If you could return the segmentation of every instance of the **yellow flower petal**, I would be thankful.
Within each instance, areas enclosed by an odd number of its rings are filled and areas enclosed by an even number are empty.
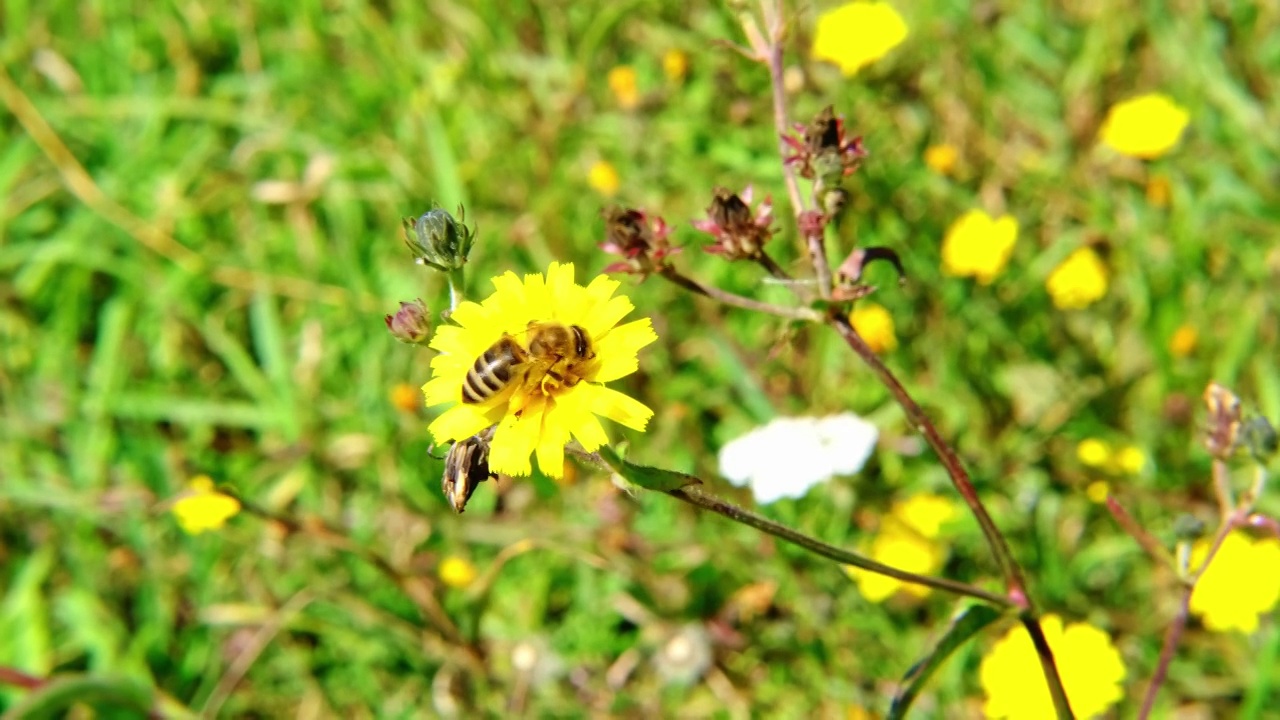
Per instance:
[[[958,516],[958,510],[950,499],[926,493],[921,493],[894,504],[890,511],[892,517],[926,538],[934,539],[938,536],[943,525]]]
[[[594,380],[598,382],[609,382],[635,372],[638,368],[637,354],[639,350],[657,340],[657,336],[648,317],[614,328],[596,344],[597,352],[602,359],[596,372]]]
[[[908,33],[907,25],[895,9],[886,2],[853,2],[820,14],[818,19],[812,50],[813,57],[818,60],[825,60],[838,65],[844,75],[851,76],[860,69],[878,60],[904,41]]]
[[[1108,444],[1098,438],[1087,438],[1079,443],[1076,450],[1077,457],[1084,465],[1097,468],[1108,464],[1113,454]]]
[[[1189,114],[1169,97],[1158,93],[1141,96],[1122,102],[1111,108],[1100,130],[1101,141],[1121,154],[1144,159],[1151,159],[1163,155],[1176,145],[1189,121]]]
[[[1270,612],[1280,600],[1280,573],[1259,571],[1263,568],[1280,568],[1280,542],[1273,539],[1254,540],[1242,532],[1233,532],[1225,538],[1219,550],[1196,584],[1191,597],[1190,610],[1202,619],[1206,628],[1219,632],[1236,631],[1248,634],[1257,630],[1260,615]],[[1210,540],[1201,540],[1193,549],[1190,566],[1197,567],[1203,563],[1210,545]]]
[[[1055,306],[1060,309],[1080,309],[1086,307],[1106,295],[1108,283],[1105,267],[1096,252],[1087,246],[1076,250],[1056,268],[1051,272],[1046,282],[1046,287]]]
[[[654,412],[650,408],[626,395],[615,390],[601,386],[589,386],[590,396],[590,408],[595,414],[604,416],[633,429],[643,431]]]
[[[241,508],[239,501],[232,497],[215,491],[212,479],[205,475],[200,475],[190,480],[187,492],[173,503],[171,510],[183,532],[193,535],[222,528],[228,519],[238,514]]]
[[[981,210],[974,209],[967,212],[953,223],[944,237],[942,248],[943,271],[949,275],[961,277],[975,277],[982,285],[990,284],[1003,270],[1011,256],[1015,245],[1018,228],[1017,220],[1007,214],[996,219]]]
[[[874,351],[878,353],[893,350],[898,346],[893,318],[885,308],[875,303],[867,302],[859,302],[850,314],[849,319],[854,328]]]
[[[499,406],[488,406],[459,403],[442,414],[429,425],[428,429],[438,443],[466,439],[492,425],[503,416],[503,408]]]
[[[588,185],[605,197],[613,197],[620,188],[620,177],[617,170],[610,163],[600,160],[592,164],[588,172]]]
[[[475,566],[466,559],[455,556],[450,556],[442,560],[437,571],[441,581],[449,587],[458,588],[464,588],[468,586],[474,581],[478,574]]]
[[[873,559],[906,571],[921,574],[932,574],[939,570],[945,557],[944,551],[932,541],[914,532],[886,525],[872,542],[868,554]],[[882,575],[847,566],[846,573],[857,583],[860,594],[872,602],[882,602],[900,592],[919,598],[929,595],[930,588],[912,583],[907,583]]]

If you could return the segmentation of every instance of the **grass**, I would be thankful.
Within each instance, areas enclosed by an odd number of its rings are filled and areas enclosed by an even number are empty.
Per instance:
[[[936,592],[920,605],[867,603],[838,568],[656,496],[633,502],[588,468],[566,486],[542,478],[478,491],[467,515],[454,517],[439,493],[440,463],[428,456],[427,411],[398,411],[387,398],[395,384],[426,381],[428,354],[392,342],[379,321],[402,298],[444,304],[444,283],[406,261],[400,217],[464,202],[481,235],[468,272],[473,296],[487,292],[487,276],[572,259],[587,276],[603,268],[601,207],[616,201],[662,213],[685,245],[715,186],[755,186],[784,198],[764,71],[715,42],[741,39],[729,10],[692,3],[269,3],[227,9],[209,2],[157,2],[142,15],[121,4],[5,2],[0,58],[12,81],[0,130],[0,664],[41,677],[80,673],[158,688],[177,705],[230,717],[446,715],[452,702],[483,713],[834,716],[856,705],[884,711],[889,692],[957,605]],[[1211,378],[1236,389],[1253,410],[1280,419],[1277,319],[1280,15],[1266,4],[988,4],[930,0],[901,5],[912,34],[890,57],[849,80],[803,57],[817,7],[796,10],[790,64],[805,71],[805,91],[790,97],[795,119],[833,103],[873,152],[855,178],[846,242],[896,248],[912,281],[900,290],[879,266],[869,272],[896,321],[900,347],[885,358],[958,448],[1046,608],[1108,630],[1129,670],[1121,717],[1135,712],[1173,608],[1173,582],[1083,492],[1094,476],[1074,459],[1075,443],[1089,436],[1140,446],[1151,460],[1140,475],[1111,480],[1131,511],[1167,544],[1179,512],[1213,518],[1209,457],[1198,446],[1198,395]],[[638,459],[712,477],[719,445],[773,415],[854,410],[875,420],[884,438],[872,468],[764,510],[829,542],[857,548],[892,499],[947,486],[932,456],[911,451],[901,414],[834,337],[712,305],[652,280],[626,290],[662,337],[623,386],[659,412],[648,434],[626,434]],[[1191,705],[1217,716],[1261,717],[1280,702],[1279,634],[1272,619],[1251,637],[1189,630],[1156,714]],[[1167,92],[1191,112],[1192,126],[1174,153],[1148,164],[1118,159],[1095,145],[1108,106],[1148,89]],[[940,276],[939,241],[952,219],[973,206],[1015,214],[1022,228],[1010,267],[991,287]],[[243,513],[217,534],[186,537],[164,510],[192,476],[205,472],[278,520]],[[1106,299],[1083,311],[1054,311],[1043,288],[1050,269],[1082,242],[1104,246],[1112,284]],[[981,712],[976,669],[990,635],[946,663],[916,707],[920,717],[969,717]],[[713,670],[687,687],[664,683],[654,658],[674,631],[721,617]],[[423,613],[425,605],[367,561],[372,552],[415,579],[489,660],[482,669]],[[957,524],[945,575],[983,583],[995,572],[974,525]],[[690,249],[676,259],[688,273],[743,293],[755,292],[757,273]],[[462,556],[494,574],[466,591],[441,586],[434,571],[446,556]],[[635,67],[644,101],[637,112],[619,109],[603,78],[617,64]],[[624,184],[617,198],[602,198],[585,180],[597,159],[617,166]],[[953,179],[929,171],[922,150],[945,141],[961,151]],[[774,257],[800,270],[792,226],[783,222]],[[660,60],[672,48],[689,55],[688,78],[667,80]],[[1168,340],[1184,324],[1200,333],[1194,353],[1175,358]],[[1154,176],[1169,181],[1169,206],[1149,203],[1144,188]],[[539,663],[522,676],[511,657],[532,647]],[[5,688],[0,707],[12,707],[25,693]]]

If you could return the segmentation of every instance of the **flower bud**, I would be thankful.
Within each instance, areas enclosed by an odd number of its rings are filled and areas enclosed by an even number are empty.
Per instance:
[[[415,255],[417,261],[442,271],[454,270],[462,267],[466,262],[474,241],[474,232],[464,225],[465,213],[460,205],[458,212],[460,220],[455,220],[453,216],[443,209],[436,207],[416,219],[404,218],[406,242]]]
[[[1256,416],[1247,420],[1242,424],[1239,434],[1239,443],[1249,450],[1250,454],[1260,463],[1264,463],[1280,449],[1280,440],[1275,429],[1264,416]]]
[[[1208,412],[1208,420],[1205,439],[1206,447],[1215,458],[1226,460],[1235,449],[1241,421],[1241,411],[1239,398],[1228,389],[1214,382],[1205,389],[1204,398]]]
[[[430,336],[431,327],[429,310],[421,298],[411,302],[400,302],[401,308],[395,313],[384,316],[385,322],[390,333],[401,342],[409,344],[425,344]]]

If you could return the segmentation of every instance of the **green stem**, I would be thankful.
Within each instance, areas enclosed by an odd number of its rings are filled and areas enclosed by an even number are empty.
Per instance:
[[[1008,598],[965,583],[932,576],[921,575],[901,570],[822,542],[814,538],[697,489],[682,488],[666,491],[668,495],[700,508],[714,512],[734,521],[761,531],[834,561],[906,582],[977,599],[1003,609],[1014,607],[1014,603]]]
[[[464,286],[465,276],[463,268],[457,268],[448,271],[447,277],[450,295],[450,312],[455,311],[464,298]]]

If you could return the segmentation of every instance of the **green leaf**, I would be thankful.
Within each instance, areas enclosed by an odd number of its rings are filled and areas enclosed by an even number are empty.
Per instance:
[[[9,709],[0,719],[5,720],[17,719],[34,720],[65,717],[69,709],[76,704],[84,704],[95,710],[116,712],[101,714],[107,717],[147,717],[153,709],[154,693],[150,687],[131,679],[76,675],[65,675],[52,680],[31,693],[21,702]],[[120,711],[131,711],[129,715],[121,715]]]
[[[1002,613],[986,605],[972,605],[960,611],[955,617],[947,630],[929,652],[907,671],[903,678],[901,687],[891,704],[887,720],[894,720],[905,717],[908,710],[929,678],[954,651],[976,634],[1001,617]]]
[[[604,446],[599,449],[599,455],[612,471],[627,481],[646,489],[661,492],[668,492],[702,482],[698,478],[683,473],[634,464],[624,460],[610,447]]]

